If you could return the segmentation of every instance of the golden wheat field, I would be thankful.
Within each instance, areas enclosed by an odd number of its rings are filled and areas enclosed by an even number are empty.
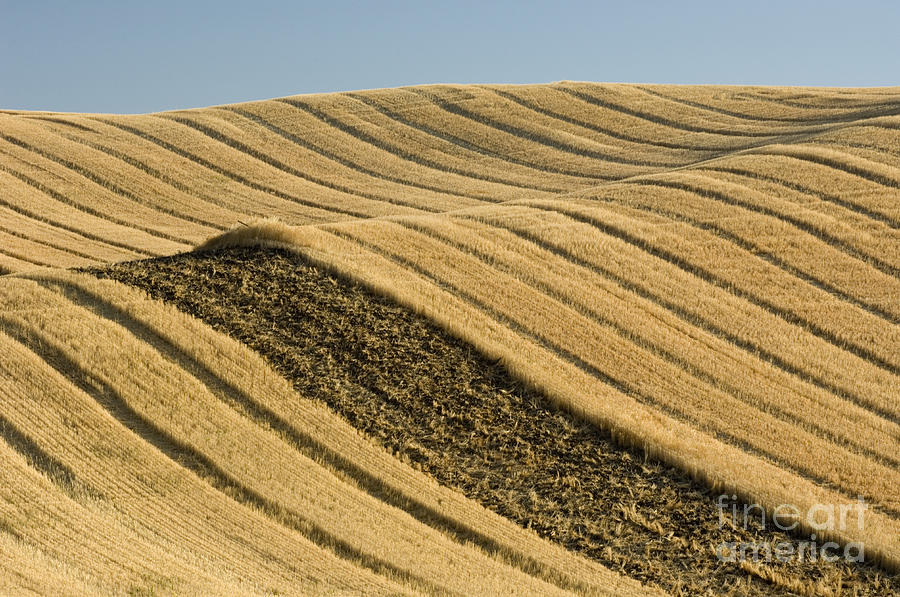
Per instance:
[[[891,594],[900,587],[900,92],[898,88],[855,89],[634,85],[565,82],[530,86],[428,86],[315,95],[144,115],[0,112],[0,594],[421,594],[492,595]],[[96,274],[113,264],[188,253],[197,248],[206,253],[241,247],[283,247],[343,284],[355,284],[416,314],[503,368],[523,389],[647,457],[643,468],[669,467],[703,490],[772,511],[789,505],[796,537],[813,534],[840,549],[864,544],[867,572],[782,569],[749,562],[715,564],[715,547],[690,534],[690,517],[677,528],[626,504],[604,504],[616,524],[639,528],[665,549],[692,551],[736,576],[729,587],[699,586],[701,570],[679,569],[677,580],[615,562],[651,558],[601,541],[592,549],[576,549],[553,532],[564,520],[534,525],[428,471],[307,391],[241,338],[129,284]],[[225,297],[213,271],[193,293]],[[279,304],[301,300],[272,283]]]

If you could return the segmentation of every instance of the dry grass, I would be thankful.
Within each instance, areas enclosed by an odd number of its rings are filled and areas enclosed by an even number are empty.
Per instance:
[[[865,540],[868,555],[895,572],[900,564],[897,442],[900,332],[900,90],[645,86],[563,82],[540,86],[435,86],[306,96],[166,114],[125,116],[4,111],[0,118],[0,274],[83,266],[182,252],[238,225],[240,229],[203,245],[292,245],[317,264],[370,287],[419,312],[506,366],[512,374],[558,404],[712,487],[767,505],[841,503],[862,494],[871,506],[865,529],[833,532],[838,541]],[[122,372],[108,348],[106,369],[64,339],[80,338],[82,311],[36,287],[5,277],[11,304],[28,304],[30,293],[51,305],[31,305],[44,311],[4,313],[24,350],[67,347],[69,360],[87,359],[83,374],[135,399],[157,390]],[[316,470],[283,460],[284,438],[259,431],[257,463],[233,481],[286,510],[318,507],[297,499],[295,489]],[[198,391],[197,409],[213,402],[176,361],[151,372],[140,364],[154,353],[138,340],[130,344],[134,370],[171,379],[158,386],[171,400]],[[165,432],[219,464],[238,468],[242,452],[215,453],[222,430],[171,420]],[[27,561],[58,562],[63,575],[72,561],[47,548],[45,534],[18,550]],[[490,557],[474,564],[487,588],[506,563]],[[383,588],[413,584],[371,564],[372,582]],[[340,534],[341,520],[321,514],[349,551],[360,555],[363,546]],[[407,536],[413,543],[441,541],[428,524]],[[279,479],[263,466],[270,460],[304,473]],[[387,549],[383,565],[397,566],[409,553]],[[239,225],[269,215],[280,217],[285,225]],[[126,338],[103,326],[91,342]],[[113,586],[84,572],[84,588]],[[550,580],[561,568],[538,579],[519,567],[524,583]],[[461,550],[458,565],[487,556]],[[20,396],[25,378],[1,385]],[[76,450],[79,437],[66,430],[67,449]],[[163,424],[165,412],[150,409],[146,416]],[[35,444],[47,451],[54,440],[46,434]],[[650,528],[654,521],[644,516],[628,523]],[[33,431],[27,411],[16,428]],[[194,417],[220,416],[219,410],[197,410]],[[435,576],[459,590],[458,578]]]
[[[366,441],[326,409],[299,397],[253,353],[192,320],[117,284],[99,283],[88,276],[57,273],[3,280],[0,327],[8,336],[3,375],[13,383],[2,413],[15,429],[27,429],[29,420],[41,421],[39,430],[29,431],[29,443],[48,450],[40,459],[55,463],[57,491],[96,497],[106,517],[149,528],[167,551],[191,550],[210,559],[210,570],[235,569],[243,580],[289,593],[306,592],[319,581],[327,588],[369,592],[393,586],[426,593],[561,594],[569,587],[585,594],[606,594],[606,586],[633,593],[636,586],[598,566],[550,545],[455,494],[438,487]],[[121,541],[137,572],[149,578],[127,580],[145,588],[177,587],[176,592],[191,592],[177,570],[152,572],[150,554]],[[45,520],[23,513],[3,518],[18,536],[43,531],[42,545],[52,533]],[[57,555],[76,562],[97,540],[97,531],[83,534],[84,548]],[[115,564],[99,560],[93,572],[122,577]],[[80,432],[52,441],[56,430],[66,429],[66,420]],[[24,442],[12,442],[12,448],[26,453]],[[25,366],[25,355],[44,369]]]
[[[385,235],[390,229],[385,221],[337,227],[344,232],[337,236],[312,227],[293,230],[293,244],[316,262],[349,276],[432,318],[491,357],[501,359],[520,379],[604,428],[610,429],[621,441],[644,448],[648,453],[681,468],[717,490],[740,495],[751,504],[794,504],[804,513],[817,504],[837,505],[853,501],[855,488],[878,492],[866,497],[878,508],[868,512],[864,529],[849,528],[821,535],[841,541],[865,541],[867,553],[891,568],[895,554],[899,524],[887,508],[894,507],[895,497],[890,479],[897,469],[826,439],[827,435],[801,431],[797,425],[776,430],[782,418],[765,413],[761,420],[748,415],[748,427],[726,424],[746,412],[731,410],[691,421],[678,410],[689,407],[702,414],[722,405],[716,401],[692,400],[699,385],[680,375],[665,378],[648,367],[645,358],[629,359],[629,366],[646,373],[636,375],[637,392],[579,356],[591,357],[589,350],[607,350],[606,346],[588,338],[580,345],[576,340],[582,328],[557,328],[561,309],[539,306],[549,297],[526,292],[520,285],[484,271],[474,258],[457,255],[456,261],[440,259],[448,250],[435,251],[424,245],[413,245],[416,235],[403,233],[404,242],[393,244]],[[818,460],[814,475],[802,463],[823,447],[835,457],[873,471],[869,474],[833,467],[830,473],[839,484],[816,482],[816,474],[834,465]],[[283,225],[262,224],[257,231],[241,230],[206,246],[253,245],[263,229],[273,229],[282,243],[292,232]],[[459,272],[452,276],[461,283],[478,280],[463,292],[447,282],[447,275],[432,277],[429,269]],[[669,403],[655,404],[646,398],[648,384],[665,382],[669,389],[652,395]],[[368,230],[364,246],[343,237],[353,228]],[[745,442],[763,437],[781,444],[777,450],[762,440],[755,448]],[[544,338],[525,332],[529,324],[546,331]],[[592,329],[581,314],[567,316]],[[378,249],[378,243],[391,247],[400,256]],[[514,318],[539,316],[523,325]],[[514,308],[526,302],[526,296],[533,296],[527,308]],[[722,437],[711,424],[731,433]],[[684,398],[681,406],[671,404],[681,394]],[[728,393],[712,388],[723,401]],[[569,342],[573,345],[560,351],[560,342]],[[783,465],[772,465],[773,454]]]
[[[97,273],[140,287],[256,349],[304,395],[314,396],[404,460],[489,507],[548,538],[671,593],[697,594],[748,583],[737,564],[720,564],[710,547],[731,540],[774,542],[797,540],[776,532],[719,528],[714,496],[684,474],[648,461],[639,451],[623,451],[596,428],[550,407],[545,397],[526,390],[500,367],[424,320],[355,285],[335,279],[288,252],[232,249],[113,266]],[[890,594],[889,586],[878,589],[885,576],[869,566],[849,567],[821,562],[761,567],[771,573],[806,584],[843,574],[861,594]],[[773,594],[769,584],[752,581],[743,594]]]

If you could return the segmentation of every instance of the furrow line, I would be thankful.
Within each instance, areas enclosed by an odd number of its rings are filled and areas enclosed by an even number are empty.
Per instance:
[[[887,467],[900,468],[900,459],[871,450],[857,437],[840,437],[831,430],[819,424],[809,421],[778,404],[763,401],[734,386],[731,382],[716,376],[644,335],[638,329],[627,327],[618,323],[601,312],[574,298],[560,289],[538,279],[531,280],[514,267],[500,261],[493,255],[471,244],[459,241],[445,231],[423,225],[414,219],[398,218],[392,221],[476,258],[484,265],[521,282],[554,300],[571,308],[592,322],[613,329],[616,334],[641,349],[685,371],[693,377],[713,387],[719,387],[732,397],[745,403],[751,408],[774,415],[777,419],[803,429],[855,454],[865,457]],[[580,269],[585,269],[581,265],[573,264]],[[500,228],[492,224],[484,224],[496,228]]]
[[[540,205],[527,206],[563,214],[579,222],[591,225],[605,234],[612,236],[647,253],[663,260],[685,272],[691,274],[748,302],[763,309],[788,323],[799,327],[839,349],[855,355],[893,375],[900,376],[900,366],[890,362],[866,348],[849,342],[838,337],[831,331],[794,313],[748,291],[737,287],[722,279],[712,271],[692,263],[681,256],[661,247],[656,246],[642,238],[615,226],[592,217],[563,209]]]
[[[694,428],[712,434],[716,439],[773,463],[799,476],[847,497],[849,502],[858,496],[854,489],[840,486],[824,478],[817,476],[813,470],[801,470],[769,450],[749,445],[746,441],[729,432],[708,429],[708,425],[657,400],[625,381],[615,377],[547,338],[529,330],[472,294],[449,282],[438,277],[409,259],[386,250],[352,233],[331,229],[328,231],[339,237],[356,243],[367,250],[376,253],[398,265],[413,271],[433,284],[507,327],[525,339],[543,348],[554,355],[623,394],[646,406],[650,407]],[[900,520],[900,510],[882,504],[872,504],[872,509]]]
[[[403,268],[413,272],[430,283],[451,295],[456,297],[527,339],[606,384],[622,394],[631,395],[629,387],[603,372],[594,368],[577,355],[558,347],[521,326],[475,296],[439,278],[410,259],[388,251],[352,233],[330,227],[327,232],[345,240],[357,244],[366,250],[376,254]]]
[[[0,254],[40,267],[54,267],[53,263],[42,261],[9,249],[8,247],[0,248]]]
[[[622,183],[644,186],[654,186],[677,189],[692,193],[782,221],[801,231],[811,235],[869,266],[889,276],[900,278],[900,268],[882,260],[876,256],[862,251],[834,235],[800,218],[771,207],[742,200],[711,188],[697,186],[672,180],[643,178],[645,179],[631,179]],[[896,324],[900,322],[896,315],[889,314],[873,306],[869,306],[854,297],[843,298]],[[845,293],[835,288],[829,290],[826,284],[811,281],[839,297]],[[754,190],[746,185],[739,185],[750,190]],[[764,255],[767,259],[774,256]]]
[[[364,212],[349,210],[334,206],[326,206],[316,201],[308,200],[280,191],[275,188],[255,182],[239,174],[232,172],[213,163],[199,156],[171,144],[146,132],[128,125],[109,120],[97,118],[97,120],[142,138],[162,148],[249,188],[262,192],[287,201],[307,207],[358,218],[366,218],[370,216]]]
[[[55,334],[41,329],[40,319],[32,318],[32,322],[17,319],[14,325],[32,340],[9,339],[30,356],[29,361],[54,375],[43,378],[53,396],[54,404],[61,406],[60,400],[76,399],[82,405],[71,412],[72,420],[59,412],[53,412],[54,428],[64,428],[71,425],[70,420],[81,422],[82,440],[69,434],[61,434],[66,446],[56,446],[56,453],[67,458],[86,441],[92,451],[77,455],[82,473],[94,486],[103,488],[114,516],[123,515],[136,525],[141,535],[156,543],[162,540],[166,554],[174,547],[206,562],[216,558],[228,568],[254,582],[274,580],[274,574],[281,574],[281,582],[290,582],[304,572],[304,568],[284,558],[270,567],[264,558],[245,566],[242,560],[234,562],[235,548],[245,557],[274,556],[263,551],[259,542],[253,544],[252,533],[268,531],[269,538],[278,538],[281,548],[299,546],[303,555],[319,551],[303,537],[277,524],[265,529],[257,529],[260,523],[269,521],[257,509],[244,506],[221,494],[200,476],[193,473],[125,426],[97,401],[102,396],[83,392],[67,378],[64,360],[61,364],[49,362],[46,354],[29,347],[30,341],[41,347]],[[130,563],[110,562],[117,568],[127,566],[131,572],[141,575],[146,566],[139,554]],[[147,470],[119,469],[122,463],[134,460]],[[40,382],[28,381],[33,394],[43,393]],[[31,404],[24,420],[33,420],[36,406]],[[99,391],[94,377],[80,380]],[[51,353],[62,351],[54,339]],[[321,570],[317,561],[303,562]],[[126,549],[121,554],[130,558],[134,553]],[[110,474],[111,469],[124,474]],[[49,431],[41,437],[46,441]],[[131,500],[130,496],[146,499]],[[190,490],[184,493],[185,483]]]
[[[635,85],[634,89],[661,100],[679,104],[693,108],[701,112],[727,116],[743,120],[748,120],[760,123],[784,123],[778,126],[800,125],[807,124],[813,125],[820,124],[828,119],[813,119],[809,120],[801,118],[779,117],[762,117],[740,112],[733,111],[663,94],[649,86]],[[759,97],[754,97],[752,101],[772,101],[767,98]]]
[[[122,133],[140,140],[140,144],[120,139],[114,139],[121,147],[122,151],[113,147],[102,145],[70,133],[64,135],[67,139],[87,146],[121,160],[150,175],[156,177],[180,191],[189,194],[237,216],[251,216],[266,217],[276,213],[284,213],[288,204],[291,208],[288,213],[295,215],[293,210],[299,205],[296,201],[284,200],[267,193],[262,197],[255,194],[251,199],[243,187],[236,189],[227,185],[234,180],[197,181],[212,172],[222,178],[228,178],[205,166],[180,154],[173,155],[171,151],[161,146],[145,147],[155,145],[151,140],[118,128],[115,133]],[[323,220],[334,213],[323,207],[304,207],[297,215],[314,222]],[[179,178],[165,173],[159,168],[168,168],[167,160],[172,162],[173,172],[177,170]],[[105,136],[111,140],[115,137],[107,130],[98,130],[95,135]],[[96,122],[106,128],[115,129],[113,124]],[[151,159],[156,161],[156,166],[150,164]],[[134,154],[140,155],[141,159],[134,158]],[[202,191],[200,187],[206,187],[206,192]]]
[[[110,156],[143,172],[149,176],[157,179],[180,192],[190,195],[205,202],[233,212],[233,210],[223,202],[212,196],[199,192],[193,187],[173,178],[145,163],[129,155],[111,147],[97,143],[69,134],[60,134],[69,140],[85,146]]]
[[[0,164],[0,171],[5,172],[46,195],[76,210],[89,215],[124,227],[138,230],[156,238],[177,243],[183,245],[188,245],[184,240],[136,223],[105,213],[73,200],[38,181],[3,164]],[[4,201],[3,203],[13,209],[36,219],[42,219],[31,215],[31,213],[20,209]],[[124,245],[116,245],[131,250],[136,250]],[[0,148],[0,153],[6,154],[6,151]],[[106,241],[113,245],[113,241]]]
[[[69,467],[45,451],[30,437],[16,426],[0,412],[0,438],[23,457],[29,465],[49,479],[64,492],[71,496],[84,488],[80,487],[77,477]]]
[[[858,166],[827,157],[812,151],[803,151],[797,146],[784,146],[780,149],[774,145],[768,145],[752,151],[751,154],[778,156],[793,158],[799,161],[813,163],[831,168],[838,171],[857,176],[863,179],[889,188],[900,189],[900,181],[862,166]],[[877,164],[883,166],[890,167],[883,164]]]
[[[830,234],[821,230],[798,218],[783,214],[776,210],[740,200],[710,188],[696,186],[679,181],[659,179],[632,179],[623,183],[634,186],[680,190],[782,221],[816,238],[868,266],[873,268],[888,276],[900,278],[900,269],[873,256],[861,252]],[[900,317],[849,294],[845,291],[806,272],[767,251],[763,251],[751,241],[714,223],[697,220],[677,212],[648,206],[628,206],[676,221],[686,223],[692,227],[709,231],[787,273],[843,301],[851,304],[895,325],[900,325]],[[615,198],[591,198],[615,204]]]
[[[408,180],[371,169],[338,154],[318,146],[273,124],[262,117],[235,106],[231,106],[227,109],[269,130],[294,144],[341,165],[371,177],[408,187],[431,191],[447,195],[467,198],[485,202],[494,202],[476,194],[463,192],[427,184],[413,180]],[[448,170],[438,170],[443,173]]]
[[[70,127],[83,132],[95,133],[96,131],[82,124],[56,117],[44,116],[26,116],[25,118],[32,120],[36,120],[54,123]]]
[[[797,108],[808,110],[816,110],[821,111],[838,109],[839,108],[829,107],[822,104],[817,104],[809,102],[805,102],[800,99],[787,97],[783,98],[757,97],[752,100],[786,107]],[[849,110],[872,109],[873,106],[879,105],[886,106],[891,105],[896,106],[896,101],[890,101],[870,102],[862,101],[843,101],[847,98],[842,98],[830,97],[827,101],[836,102],[840,101],[842,104],[841,108],[845,110]]]
[[[812,125],[854,121],[863,119],[900,113],[900,109],[895,102],[890,102],[891,109],[870,109],[832,117],[805,118],[795,117],[763,117],[732,111],[685,99],[672,97],[644,86],[634,86],[642,92],[664,100],[673,102],[688,106],[704,111],[730,116],[736,118],[761,122],[781,122],[802,125],[807,124]],[[758,97],[753,100],[780,103],[785,103],[776,99]]]
[[[579,90],[563,86],[553,87],[571,96],[591,104],[632,116],[677,130],[700,133],[704,133],[728,137],[774,138],[785,134],[782,132],[739,131],[731,129],[719,130],[690,125],[685,123],[669,119],[662,116],[633,109],[599,98]]]
[[[358,190],[339,184],[333,183],[318,177],[304,173],[280,161],[222,133],[182,115],[171,114],[164,116],[165,118],[191,128],[211,138],[285,173],[313,184],[333,190],[348,195],[415,209],[426,212],[439,213],[442,209],[431,207],[426,207],[398,199],[379,195]]]
[[[53,248],[41,242],[19,234],[9,234],[0,228],[0,253],[8,257],[41,267],[69,267],[91,265],[98,263],[96,259],[76,256],[66,251]]]
[[[0,133],[0,137],[10,143],[60,165],[80,175],[94,183],[126,199],[147,208],[190,223],[211,227],[220,231],[224,231],[228,228],[217,223],[199,218],[156,204],[148,204],[131,192],[99,176],[95,173],[75,163],[32,145],[15,137]],[[165,238],[179,242],[184,242],[175,236],[166,235]]]
[[[305,111],[329,125],[339,129],[369,144],[373,145],[407,160],[419,163],[425,166],[485,181],[523,189],[558,193],[569,190],[563,187],[530,185],[472,171],[453,167],[426,159],[409,152],[397,145],[391,144],[377,138],[358,128],[331,117],[318,109],[296,99],[277,100]],[[519,166],[543,173],[558,174],[583,179],[608,181],[610,177],[598,175],[592,175],[582,172],[540,165],[476,145],[455,135],[413,122],[385,108],[364,95],[356,93],[344,93],[343,95],[368,106],[383,116],[401,125],[459,147],[465,151]]]
[[[107,400],[93,384],[97,383],[93,376],[78,376],[78,372],[85,373],[82,369],[70,367],[71,360],[62,354],[62,350],[49,342],[40,334],[26,324],[0,313],[0,322],[3,326],[3,332],[25,350],[39,358],[43,366],[61,376],[64,382],[76,391],[83,391],[87,400],[93,400],[102,411],[108,414],[116,427],[135,433],[138,442],[146,443],[141,433],[123,423],[112,410]],[[121,481],[117,480],[112,493],[116,495],[142,495],[147,489],[146,484],[132,479],[126,479]],[[149,509],[146,504],[136,512],[120,505],[115,505],[116,510],[130,517],[153,520],[162,514],[159,504]],[[176,536],[189,545],[193,542],[190,533],[196,529],[196,525],[190,524],[183,528],[176,528]],[[91,471],[96,476],[109,477],[112,472],[108,469]],[[147,442],[149,446],[155,448],[162,453],[162,457],[171,460],[168,453],[159,447]],[[194,542],[195,546],[199,545],[206,549],[212,546],[201,538],[202,543]],[[173,461],[180,470],[188,470],[181,462]],[[171,446],[161,446],[167,450],[171,450]],[[82,454],[81,460],[90,460]],[[153,523],[158,524],[161,519],[157,518]],[[148,520],[146,528],[152,528]],[[53,360],[60,356],[62,360]],[[201,475],[199,481],[203,482]]]
[[[0,205],[22,216],[35,221],[47,223],[49,225],[73,233],[86,239],[113,247],[129,251],[140,257],[149,257],[156,254],[145,251],[87,232],[82,231],[70,225],[47,219],[36,213],[22,208],[1,198],[0,199]],[[9,170],[0,165],[0,170],[12,174]],[[41,192],[47,194],[54,199],[58,199],[41,189],[37,189]],[[72,206],[67,202],[63,202],[67,205]]]
[[[884,120],[873,123],[866,123],[866,125],[887,130],[896,131],[900,130],[900,123],[895,118],[890,120]]]
[[[515,552],[474,527],[440,512],[398,486],[378,477],[310,435],[214,372],[207,365],[178,346],[160,330],[101,296],[74,284],[50,279],[36,279],[39,284],[64,296],[69,300],[103,318],[122,326],[139,340],[152,347],[164,357],[189,373],[202,383],[217,397],[243,416],[263,428],[272,430],[301,454],[342,475],[344,479],[379,500],[406,512],[422,523],[440,531],[460,544],[474,543],[488,553],[497,555],[507,565],[514,566],[526,573],[569,590],[585,589],[571,580],[556,577],[541,564],[525,554]]]
[[[643,167],[672,168],[681,166],[681,163],[659,162],[647,160],[631,160],[597,151],[568,144],[538,132],[525,129],[484,115],[465,108],[459,104],[442,98],[424,89],[412,87],[407,90],[428,100],[442,110],[482,125],[511,135],[520,140],[545,146],[553,150],[572,155],[591,158],[604,162],[623,165]]]
[[[79,257],[93,261],[97,261],[97,257],[91,255],[78,250],[63,246],[59,244],[43,239],[37,239],[0,223],[0,232],[25,240],[61,251]]]
[[[735,167],[711,164],[698,166],[697,170],[705,170],[729,173],[744,177],[773,183],[798,192],[812,195],[825,202],[833,204],[885,225],[895,230],[900,230],[900,221],[895,220],[891,217],[835,195],[800,184],[793,181],[785,180],[749,170]]]
[[[121,424],[182,468],[190,471],[230,500],[261,512],[278,525],[297,532],[313,543],[342,559],[380,575],[401,579],[411,585],[435,594],[451,594],[448,590],[354,547],[299,513],[286,508],[243,484],[203,453],[183,442],[133,409],[115,388],[98,379],[40,334],[32,338],[22,324],[0,316],[8,334],[39,355],[64,378],[90,396]],[[93,385],[85,380],[93,379]]]
[[[873,141],[867,134],[865,129],[875,129],[880,132],[887,133],[896,133],[900,128],[900,120],[895,115],[875,118],[843,125],[828,131],[823,131],[812,137],[810,141],[818,141],[823,145],[827,143],[838,145],[845,145],[849,147],[856,147],[858,143],[860,148],[868,149],[878,154],[895,157],[900,155],[900,151],[893,149],[891,145],[879,144]],[[824,136],[834,132],[850,133],[844,136],[833,135],[829,137]],[[871,140],[871,143],[864,143]]]
[[[130,546],[133,553],[143,556],[144,572],[157,573],[159,565],[174,564],[175,556],[166,562],[159,559],[161,545],[159,541],[147,541],[148,537],[125,527],[121,522],[109,519],[83,503],[86,495],[92,501],[91,489],[81,486],[64,465],[48,454],[42,455],[43,466],[36,466],[31,450],[35,447],[29,437],[8,437],[0,439],[0,451],[3,455],[5,472],[3,486],[11,491],[4,497],[12,503],[22,504],[22,510],[31,519],[20,528],[0,521],[0,531],[14,536],[19,542],[61,562],[71,560],[70,556],[90,550],[90,558],[81,558],[83,564],[90,559],[90,567],[79,566],[78,575],[88,574],[97,579],[102,578],[105,566],[116,565],[120,572],[133,579],[141,575],[135,564],[138,559],[125,552]],[[45,594],[52,595],[60,593],[62,587],[70,592],[72,577],[48,581]],[[109,585],[102,594],[96,585],[84,595],[117,594]],[[0,583],[4,590],[22,590],[21,586],[5,584],[10,578],[1,578]],[[194,576],[201,573],[195,562],[185,566]],[[37,575],[43,577],[48,571],[41,568]],[[6,561],[8,568],[18,563]],[[174,574],[185,574],[183,568]],[[133,550],[135,541],[138,545],[138,550]],[[2,556],[10,556],[1,549]],[[20,462],[10,462],[17,457]],[[35,533],[37,526],[43,527]]]
[[[835,385],[817,374],[801,368],[791,363],[781,356],[750,340],[744,339],[722,327],[718,326],[713,320],[704,316],[701,312],[690,310],[661,294],[655,293],[648,287],[633,279],[623,277],[599,263],[583,259],[561,246],[543,239],[531,232],[508,225],[496,224],[500,227],[572,263],[588,269],[620,287],[645,299],[670,312],[686,323],[707,332],[747,353],[760,359],[785,372],[868,411],[889,422],[900,425],[900,416],[877,407],[853,390]],[[550,211],[561,215],[574,221],[580,221],[570,213],[547,207],[544,211]],[[491,223],[477,216],[468,216],[472,219],[486,224]],[[640,245],[628,243],[643,252],[647,252]],[[529,208],[543,209],[537,206],[528,205]],[[592,222],[583,222],[596,228]]]
[[[869,90],[846,90],[838,88],[829,90],[831,96],[826,100],[841,102],[846,106],[850,106],[854,108],[862,108],[871,105],[885,105],[889,104],[896,105],[898,98],[898,92],[874,93]],[[824,109],[822,105],[802,101],[809,98],[808,94],[804,95],[799,94],[795,96],[763,98],[768,102],[776,102],[797,107],[813,109]],[[872,98],[877,99],[873,103]],[[877,98],[889,98],[883,100]]]
[[[870,158],[866,158],[888,167],[897,168],[898,164],[895,158],[900,157],[900,151],[893,151],[875,143],[865,143],[840,139],[830,139],[814,138],[809,140],[798,142],[797,145],[826,149],[854,149],[866,151],[865,155],[878,154]],[[866,128],[879,128],[874,126]]]
[[[617,139],[631,143],[649,146],[680,150],[697,151],[703,151],[721,153],[722,147],[706,147],[698,145],[682,144],[640,138],[632,136],[620,131],[592,123],[545,108],[507,91],[487,85],[479,85],[478,87],[502,97],[527,109],[544,115],[554,119],[574,125]]]

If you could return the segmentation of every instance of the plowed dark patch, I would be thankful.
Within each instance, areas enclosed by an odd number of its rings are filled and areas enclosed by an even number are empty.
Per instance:
[[[137,286],[247,344],[260,353],[304,395],[318,398],[397,455],[438,480],[541,535],[623,573],[676,594],[786,595],[795,593],[716,557],[716,547],[731,542],[771,545],[802,540],[739,519],[721,528],[716,496],[678,471],[645,459],[639,452],[619,448],[606,433],[550,406],[543,396],[523,388],[501,367],[426,320],[358,286],[335,278],[286,250],[234,249],[215,253],[191,254],[115,265],[93,273]],[[900,578],[868,565],[793,558],[789,562],[758,563],[758,572],[806,584],[808,591],[818,582],[823,594],[900,595]]]

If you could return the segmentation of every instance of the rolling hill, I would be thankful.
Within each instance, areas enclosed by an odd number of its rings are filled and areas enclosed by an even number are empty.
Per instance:
[[[0,591],[44,593],[224,593],[691,594],[729,590],[734,594],[893,594],[900,584],[900,90],[626,85],[563,82],[536,86],[429,86],[304,96],[143,116],[0,111],[0,448],[4,453],[0,502]],[[820,544],[864,545],[867,562],[721,563],[714,549],[726,538],[714,503],[721,493],[733,503],[793,507],[798,524],[789,542],[816,534]],[[830,508],[863,506],[846,524],[819,525]],[[774,543],[776,535],[730,520],[741,539]]]

